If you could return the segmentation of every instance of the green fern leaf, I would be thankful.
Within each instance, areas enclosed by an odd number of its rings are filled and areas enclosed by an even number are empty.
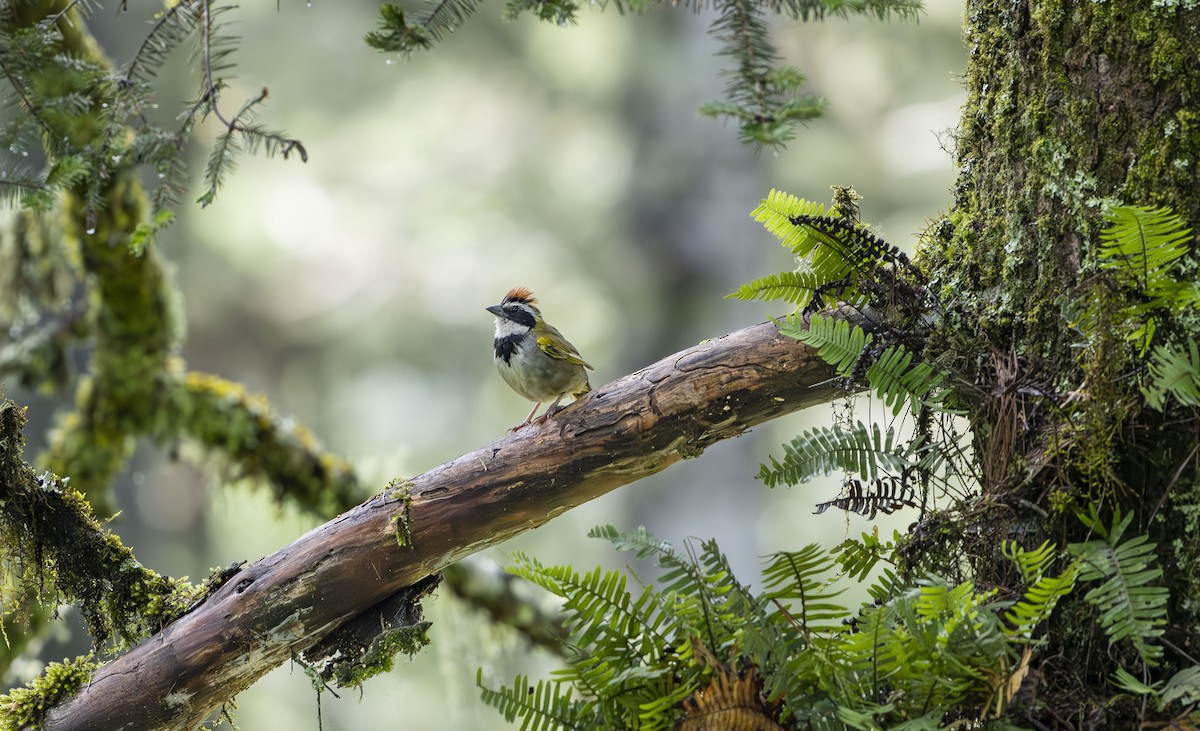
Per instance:
[[[1159,709],[1164,710],[1169,706],[1176,703],[1182,706],[1194,706],[1200,703],[1200,664],[1179,671],[1164,684],[1159,697]]]
[[[1149,665],[1157,665],[1163,649],[1154,643],[1163,633],[1166,622],[1166,609],[1169,593],[1166,588],[1154,584],[1162,575],[1162,569],[1154,566],[1156,545],[1143,534],[1123,541],[1123,535],[1134,517],[1131,513],[1122,518],[1119,512],[1115,514],[1111,526],[1104,525],[1093,504],[1090,514],[1078,516],[1103,539],[1071,544],[1069,550],[1083,565],[1079,581],[1103,581],[1085,595],[1085,599],[1099,610],[1101,624],[1112,643],[1128,639],[1143,661]]]
[[[782,300],[803,308],[811,301],[815,288],[820,285],[815,276],[807,272],[783,272],[777,275],[770,275],[742,285],[737,291],[726,296],[726,298],[769,301]]]
[[[591,529],[587,535],[592,538],[600,538],[610,541],[618,550],[634,552],[637,559],[642,560],[654,557],[662,561],[667,560],[673,563],[678,562],[678,557],[674,549],[669,542],[658,539],[642,526],[632,531],[624,532],[618,531],[613,525],[600,525]]]
[[[1099,251],[1101,268],[1118,272],[1139,291],[1153,298],[1161,296],[1178,284],[1168,270],[1188,252],[1192,237],[1191,230],[1185,227],[1184,221],[1169,208],[1123,206],[1111,208],[1104,215],[1109,225],[1100,232],[1101,245]]]
[[[804,228],[796,225],[792,222],[793,218],[806,215],[819,216],[824,213],[824,205],[802,199],[782,191],[772,189],[769,193],[751,213],[754,220],[762,223],[766,229],[779,239],[784,247],[795,252],[809,238]]]
[[[1056,547],[1048,541],[1044,541],[1037,549],[1026,550],[1015,541],[1004,541],[1001,545],[1002,553],[1014,562],[1021,574],[1023,582],[1027,585],[1035,583],[1042,577],[1050,563],[1055,559]]]
[[[893,540],[886,543],[881,542],[876,529],[869,533],[863,531],[861,539],[848,538],[838,546],[837,560],[843,573],[848,577],[863,581],[881,560],[891,562],[891,556],[899,539],[899,531],[893,531]]]
[[[913,465],[907,454],[901,453],[895,442],[895,432],[891,428],[882,433],[877,423],[868,428],[863,422],[857,422],[848,429],[840,427],[816,427],[807,431],[783,446],[785,455],[782,461],[771,458],[771,466],[761,465],[758,478],[771,488],[781,484],[794,485],[836,470],[844,470],[858,475],[867,480],[873,480],[884,473],[900,474]]]
[[[885,568],[882,573],[867,590],[872,599],[877,603],[881,604],[899,595],[906,588],[906,583],[891,568]]]
[[[1166,397],[1171,395],[1182,405],[1192,407],[1200,406],[1200,347],[1193,338],[1188,338],[1186,349],[1163,345],[1156,347],[1152,353],[1148,368],[1148,382],[1140,388],[1150,407],[1160,411],[1164,410]]]
[[[857,363],[873,340],[873,336],[859,326],[850,324],[847,320],[813,313],[806,326],[803,315],[794,312],[782,323],[777,323],[780,333],[805,343],[817,349],[818,354],[821,358],[834,367],[840,376],[847,377],[853,372]]]
[[[867,380],[872,389],[892,412],[893,416],[899,414],[909,404],[915,414],[928,405],[938,405],[927,398],[929,394],[942,383],[942,375],[934,370],[932,366],[924,362],[913,364],[914,356],[902,346],[894,346],[886,349],[867,371]]]
[[[1160,688],[1160,684],[1154,684],[1148,685],[1135,677],[1122,667],[1118,666],[1115,671],[1111,674],[1110,679],[1115,686],[1126,693],[1134,695],[1158,695]]]
[[[1072,562],[1060,576],[1041,575],[1024,593],[1021,600],[1017,601],[1005,614],[1008,625],[1003,630],[1014,639],[1029,640],[1034,632],[1052,613],[1059,600],[1073,591],[1082,566],[1078,562]]]
[[[795,552],[780,552],[773,554],[763,572],[764,596],[768,601],[785,601],[793,608],[788,612],[790,620],[796,622],[804,632],[828,632],[841,628],[841,620],[850,614],[844,605],[831,601],[846,589],[832,590],[832,584],[828,576],[836,563],[836,559],[815,543]]]
[[[578,700],[572,700],[572,692],[569,687],[564,690],[561,682],[540,680],[535,686],[530,686],[528,676],[518,675],[512,688],[502,687],[495,691],[483,685],[483,671],[481,667],[477,672],[476,682],[484,703],[497,709],[510,723],[519,718],[522,722],[521,731],[550,731],[560,729],[588,729],[593,727],[587,719],[588,703]]]
[[[1124,320],[1132,324],[1126,338],[1141,343],[1142,354],[1151,346],[1162,313],[1197,305],[1196,283],[1181,281],[1176,270],[1181,258],[1189,252],[1193,236],[1181,218],[1167,208],[1123,206],[1110,209],[1104,214],[1108,225],[1101,231],[1098,251],[1099,267],[1111,273],[1121,285],[1137,293],[1133,303],[1120,309]],[[1097,318],[1091,317],[1086,322],[1091,325]]]

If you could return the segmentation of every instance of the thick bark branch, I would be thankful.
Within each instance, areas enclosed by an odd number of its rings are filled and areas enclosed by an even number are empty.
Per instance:
[[[457,560],[537,526],[571,508],[704,451],[712,443],[738,435],[749,427],[841,395],[830,368],[808,347],[781,335],[767,322],[697,345],[594,391],[541,426],[531,426],[425,473],[408,484],[407,497],[394,491],[381,494],[302,536],[296,542],[240,570],[198,607],[149,640],[99,670],[87,686],[48,716],[46,729],[148,729],[194,727],[225,700],[371,606]],[[412,533],[407,547],[397,543],[398,521]]]

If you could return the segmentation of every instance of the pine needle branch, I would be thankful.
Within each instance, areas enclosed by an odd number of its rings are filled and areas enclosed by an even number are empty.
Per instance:
[[[479,0],[435,0],[411,22],[406,16],[404,9],[392,3],[381,4],[378,29],[365,34],[365,40],[368,45],[382,52],[398,53],[407,57],[417,50],[426,50],[460,27],[477,8]]]
[[[250,151],[261,145],[269,155],[281,154],[285,160],[294,151],[303,163],[308,161],[307,150],[299,140],[251,123],[254,108],[265,101],[268,95],[266,87],[256,96],[246,101],[232,119],[226,118],[219,106],[220,92],[225,85],[214,73],[224,68],[222,58],[230,51],[218,47],[216,41],[212,0],[200,0],[202,67],[203,77],[201,95],[192,109],[192,114],[199,109],[212,114],[225,128],[209,158],[205,176],[208,190],[198,199],[202,206],[211,205],[227,171],[232,170],[235,155],[241,148],[233,138],[236,133],[244,138]]]

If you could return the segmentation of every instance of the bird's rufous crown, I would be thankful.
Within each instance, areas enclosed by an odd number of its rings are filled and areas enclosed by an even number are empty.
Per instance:
[[[503,300],[511,302],[520,302],[532,305],[538,302],[532,291],[525,287],[516,287],[509,290]]]

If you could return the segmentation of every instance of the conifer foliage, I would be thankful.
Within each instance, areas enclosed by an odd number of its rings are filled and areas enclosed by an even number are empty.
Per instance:
[[[738,123],[742,140],[757,147],[780,147],[795,136],[796,126],[821,114],[825,104],[822,98],[801,92],[806,76],[796,67],[782,63],[768,27],[768,17],[776,14],[805,21],[859,14],[885,18],[914,19],[922,6],[919,0],[787,0],[780,2],[733,0],[713,0],[711,5],[718,13],[709,30],[721,44],[720,54],[730,59],[732,67],[725,72],[727,83],[725,99],[704,105],[700,111],[709,117],[733,119]],[[392,3],[382,4],[378,28],[366,35],[366,42],[380,51],[407,56],[418,50],[429,49],[463,24],[482,4],[476,0],[429,0],[413,11]],[[504,14],[509,20],[529,11],[541,20],[564,26],[578,22],[581,5],[575,0],[506,0]],[[643,12],[663,3],[652,0],[611,0],[618,12]],[[698,10],[710,4],[704,0],[686,0],[681,4]],[[599,0],[598,7],[608,7],[610,0]]]
[[[122,61],[82,55],[73,45],[89,14],[101,7],[95,2],[71,2],[45,16],[37,14],[43,3],[0,3],[0,77],[5,82],[6,106],[22,113],[9,115],[0,131],[0,195],[36,211],[49,210],[61,190],[79,193],[92,220],[103,205],[106,187],[121,170],[144,169],[151,173],[153,211],[134,236],[134,246],[143,246],[148,236],[172,220],[174,210],[190,179],[183,157],[197,123],[210,117],[221,126],[203,173],[202,206],[212,203],[242,150],[307,160],[307,150],[299,140],[263,126],[256,117],[268,94],[266,88],[234,107],[223,97],[237,44],[226,23],[233,5],[216,0],[185,0],[168,5],[155,19],[132,57]],[[200,87],[178,115],[162,116],[156,75],[171,56],[191,53]]]

